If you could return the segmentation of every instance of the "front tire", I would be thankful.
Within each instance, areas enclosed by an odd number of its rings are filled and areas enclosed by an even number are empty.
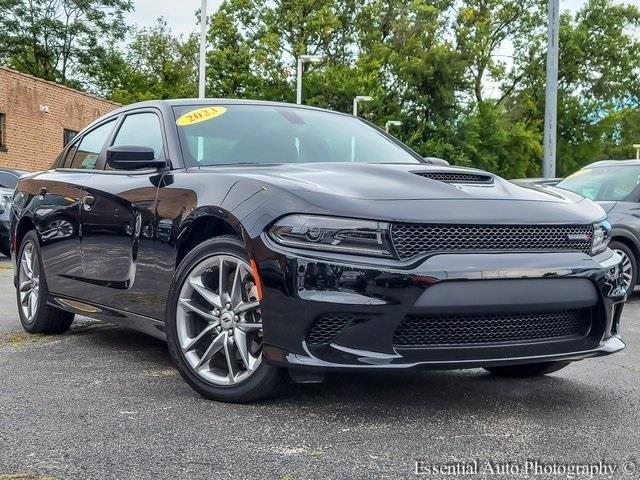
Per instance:
[[[529,378],[542,376],[559,371],[569,365],[571,362],[548,362],[544,363],[538,363],[493,367],[487,367],[484,369],[499,377],[516,378]]]
[[[633,251],[625,244],[614,239],[610,244],[610,248],[619,255],[621,256],[622,260],[620,266],[621,272],[623,279],[623,283],[625,290],[628,295],[632,293],[637,283],[638,277],[638,265],[636,257]]]
[[[236,403],[247,402],[267,397],[276,393],[284,379],[283,371],[262,361],[262,320],[256,282],[250,261],[242,243],[237,237],[223,236],[208,240],[199,245],[184,258],[177,271],[169,295],[166,331],[170,354],[180,373],[189,385],[205,397],[213,400]]]
[[[19,315],[24,330],[30,333],[59,334],[66,332],[74,321],[74,314],[54,308],[46,303],[49,294],[40,253],[38,238],[33,230],[26,234],[19,250],[17,267],[18,281],[18,287],[16,291]]]

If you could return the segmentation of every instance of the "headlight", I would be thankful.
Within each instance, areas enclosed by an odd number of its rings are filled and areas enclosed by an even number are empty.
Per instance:
[[[383,222],[305,215],[293,215],[282,218],[269,229],[269,236],[277,243],[286,246],[309,249],[382,257],[393,257],[393,251],[389,239],[389,224]]]
[[[611,226],[607,220],[594,224],[594,232],[592,242],[592,249],[591,254],[596,255],[606,250],[608,246],[611,239]]]

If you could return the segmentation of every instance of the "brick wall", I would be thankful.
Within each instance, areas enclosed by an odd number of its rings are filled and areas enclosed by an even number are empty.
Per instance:
[[[0,113],[5,115],[5,141],[6,149],[0,147],[0,167],[14,168],[19,170],[34,171],[47,169],[57,157],[63,148],[63,129],[79,131],[94,120],[119,106],[118,104],[6,68],[0,66]]]

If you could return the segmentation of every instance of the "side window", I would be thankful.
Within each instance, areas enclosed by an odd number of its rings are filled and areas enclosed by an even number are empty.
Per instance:
[[[113,142],[113,146],[122,145],[131,145],[147,147],[154,150],[156,159],[164,159],[163,142],[160,119],[155,113],[140,113],[128,115],[124,120]]]
[[[79,141],[75,141],[68,149],[60,155],[65,157],[56,164],[60,167],[57,168],[69,168],[69,167],[78,147]]]
[[[98,160],[100,153],[114,126],[114,120],[112,120],[83,135],[78,146],[73,146],[70,150],[65,161],[65,168],[84,169],[94,169]]]

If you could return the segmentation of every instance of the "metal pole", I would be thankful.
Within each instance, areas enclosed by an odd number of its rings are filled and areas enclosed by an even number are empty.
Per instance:
[[[206,96],[205,88],[206,80],[206,44],[207,22],[207,0],[201,0],[200,41],[199,64],[199,98],[205,98]]]
[[[549,0],[548,23],[548,50],[547,55],[546,78],[545,116],[544,129],[544,147],[543,176],[546,178],[552,178],[556,176],[557,120],[558,69],[559,55],[559,46],[560,10],[559,0]]]
[[[296,104],[301,105],[302,103],[302,86],[303,66],[303,62],[302,58],[298,58],[297,63],[297,79],[296,100]]]
[[[358,99],[356,98],[354,98],[353,103],[353,114],[354,116],[358,116]]]

